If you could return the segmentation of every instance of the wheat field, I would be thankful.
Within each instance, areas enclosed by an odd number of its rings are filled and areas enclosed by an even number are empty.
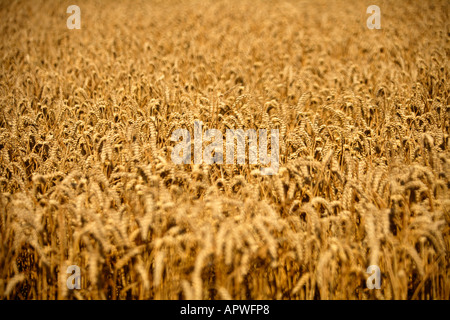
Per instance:
[[[257,299],[323,300],[330,299],[450,299],[450,227],[449,79],[450,30],[448,1],[263,1],[76,1],[0,1],[0,240],[0,299]],[[182,127],[192,132],[195,119],[203,122],[203,129],[278,129],[280,133],[280,167],[277,175],[263,176],[255,164],[174,164],[170,156],[175,144],[170,138],[173,131]],[[68,30],[66,8],[74,3],[81,8],[81,29]],[[366,7],[374,4],[381,8],[381,29],[368,29]],[[81,269],[81,289],[69,289],[67,268],[74,264]],[[367,267],[377,265],[381,272],[381,289],[369,289]]]

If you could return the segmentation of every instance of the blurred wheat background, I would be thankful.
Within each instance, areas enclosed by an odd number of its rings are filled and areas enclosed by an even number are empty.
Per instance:
[[[449,70],[449,1],[241,1],[0,1],[0,299],[450,299],[450,243]],[[174,144],[169,138],[174,130],[186,127],[192,134],[194,120],[202,120],[205,129],[280,129],[280,169],[277,176],[261,176],[257,165],[174,165],[169,157]],[[81,8],[81,31],[66,28],[67,6],[74,4]],[[381,8],[381,30],[368,30],[366,8],[374,3]],[[81,270],[81,290],[69,290],[66,285],[68,265],[78,265]],[[367,289],[367,266],[378,265],[381,271],[381,289]]]

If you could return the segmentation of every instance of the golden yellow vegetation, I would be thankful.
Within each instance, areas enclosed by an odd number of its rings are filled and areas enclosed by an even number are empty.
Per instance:
[[[233,1],[2,1],[0,5],[0,298],[10,299],[450,299],[449,248],[450,244],[449,69],[449,1],[380,1],[382,30],[369,30],[366,25],[368,1]],[[202,120],[205,128],[280,129],[280,170],[276,176],[261,176],[256,165],[174,165],[169,155],[175,143],[169,140],[174,129],[185,128],[192,132],[194,120]],[[81,7],[81,30],[66,29],[67,7],[73,3]],[[81,290],[69,290],[66,285],[68,265],[81,267]],[[367,289],[367,266],[378,265],[381,271],[381,289]]]

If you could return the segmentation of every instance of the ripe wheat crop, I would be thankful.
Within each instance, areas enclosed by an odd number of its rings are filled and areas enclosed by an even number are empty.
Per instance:
[[[368,1],[324,1],[76,1],[81,10],[81,30],[70,30],[66,27],[68,1],[0,1],[0,299],[450,299],[450,232],[449,75],[450,33],[448,1],[380,1],[382,29],[370,31],[366,25]],[[192,136],[195,120],[203,121],[203,130],[214,128],[224,133],[229,129],[278,129],[280,134],[280,167],[277,175],[263,176],[256,164],[174,164],[169,157],[175,144],[170,138],[174,129],[188,129]],[[66,269],[73,264],[81,269],[81,289],[68,289]],[[369,289],[366,284],[370,264],[381,269],[381,289]]]

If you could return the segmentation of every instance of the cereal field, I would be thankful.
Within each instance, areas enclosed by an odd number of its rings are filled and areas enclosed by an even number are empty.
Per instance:
[[[450,164],[449,141],[450,118],[449,79],[450,30],[448,1],[241,1],[31,1],[0,1],[0,299],[264,299],[450,299]],[[202,121],[204,130],[251,129],[279,129],[279,169],[276,175],[261,175],[259,164],[193,164],[175,164],[170,157],[177,142],[171,140],[172,132],[183,127],[193,134],[195,120]],[[381,8],[381,29],[368,29],[366,8],[374,3]],[[81,29],[67,29],[67,6],[75,4],[81,8]],[[379,289],[368,288],[368,266],[378,266],[381,279]],[[68,288],[69,265],[80,268],[80,289]]]

